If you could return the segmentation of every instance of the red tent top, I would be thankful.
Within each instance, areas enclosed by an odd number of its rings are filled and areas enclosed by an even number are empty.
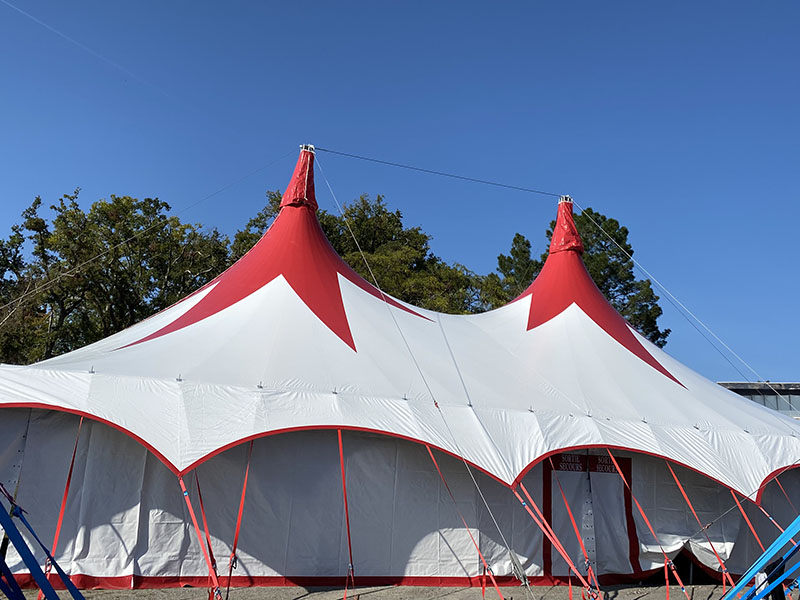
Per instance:
[[[314,162],[314,151],[312,146],[303,146],[291,180],[283,195],[278,216],[259,241],[243,257],[202,289],[212,288],[195,306],[159,330],[129,345],[134,345],[155,339],[186,327],[215,314],[238,302],[282,275],[297,294],[314,314],[355,351],[356,347],[348,322],[341,295],[339,275],[363,290],[395,307],[424,318],[418,313],[394,300],[366,281],[340,258],[327,239],[316,216],[318,206],[315,195],[313,170]]]
[[[589,274],[581,257],[584,247],[573,217],[573,203],[569,197],[563,197],[559,203],[556,224],[554,228],[548,257],[542,270],[533,282],[519,298],[532,296],[527,329],[531,330],[549,321],[573,304],[577,304],[597,325],[632,353],[665,376],[680,384],[646,349],[636,337],[627,322],[606,299],[597,287]]]

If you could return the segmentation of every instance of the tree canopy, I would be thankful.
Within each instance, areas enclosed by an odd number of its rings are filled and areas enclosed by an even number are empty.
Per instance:
[[[48,220],[40,215],[42,200],[38,196],[22,214],[22,224],[15,225],[9,238],[0,242],[0,302],[7,307],[0,319],[0,361],[15,363],[27,363],[48,358],[81,347],[125,328],[170,305],[207,282],[226,267],[229,254],[227,238],[214,229],[206,231],[199,226],[183,223],[175,216],[168,216],[169,205],[157,199],[137,199],[125,196],[96,201],[87,212],[77,204],[78,190],[73,194],[64,196],[50,208],[53,216]]]
[[[26,364],[67,352],[117,332],[165,308],[208,282],[250,249],[277,216],[282,195],[277,191],[267,192],[266,205],[235,234],[232,242],[217,230],[183,222],[170,212],[170,205],[156,198],[137,199],[124,195],[96,201],[85,211],[78,205],[79,189],[50,206],[49,216],[43,216],[42,199],[37,197],[0,243],[0,362]],[[362,196],[345,205],[341,216],[320,209],[319,221],[333,247],[353,269],[387,293],[416,306],[449,313],[473,313],[501,306],[524,291],[541,269],[546,255],[533,259],[529,240],[516,233],[508,255],[499,254],[497,271],[481,277],[459,264],[449,264],[431,251],[431,238],[421,227],[404,225],[402,211],[389,209],[382,196]],[[592,221],[597,223],[632,256],[627,230],[615,220],[588,209],[574,219],[584,241],[586,268],[603,293],[637,330],[662,347],[670,331],[658,329],[657,321],[662,312],[649,281],[635,279],[632,262]],[[545,234],[550,239],[555,222]]]

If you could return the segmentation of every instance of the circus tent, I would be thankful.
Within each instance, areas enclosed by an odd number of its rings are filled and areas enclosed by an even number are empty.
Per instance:
[[[84,348],[29,366],[0,365],[0,482],[15,490],[47,533],[62,532],[56,557],[79,583],[99,587],[196,584],[208,578],[207,559],[190,514],[201,484],[212,549],[217,557],[230,555],[245,465],[251,465],[235,578],[244,584],[341,581],[350,563],[361,581],[445,584],[476,579],[488,566],[505,582],[515,573],[547,581],[570,573],[641,576],[684,549],[708,569],[721,571],[720,558],[746,567],[754,543],[738,512],[729,512],[703,537],[680,493],[681,485],[705,519],[715,519],[741,499],[756,531],[775,537],[755,501],[781,517],[789,510],[768,482],[800,458],[800,425],[734,394],[695,373],[641,336],[608,304],[587,273],[569,198],[560,200],[549,256],[535,282],[513,303],[480,315],[449,315],[418,308],[391,297],[353,271],[330,247],[316,217],[313,148],[304,146],[275,221],[251,251],[213,281],[171,307],[127,329]],[[65,474],[75,469],[58,524]],[[188,487],[186,504],[177,482]],[[800,486],[788,475],[785,487]]]

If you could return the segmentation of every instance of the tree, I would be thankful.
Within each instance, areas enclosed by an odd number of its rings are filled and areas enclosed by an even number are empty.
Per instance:
[[[576,226],[582,238],[585,251],[583,257],[588,272],[600,290],[613,306],[634,328],[659,347],[663,347],[671,330],[659,328],[657,322],[663,311],[658,303],[659,298],[655,293],[649,279],[639,280],[635,278],[633,261],[626,255],[633,256],[634,251],[627,239],[629,231],[616,220],[587,208],[575,217]],[[540,271],[547,257],[547,251],[537,260],[530,255],[531,244],[525,237],[518,233],[514,237],[509,255],[499,255],[497,273],[490,274],[483,279],[481,287],[482,301],[488,308],[501,306],[521,294]],[[549,243],[556,221],[552,221],[546,235]]]
[[[158,199],[115,196],[93,203],[87,212],[78,205],[78,189],[51,206],[50,218],[42,216],[42,200],[38,196],[22,214],[22,223],[13,226],[7,239],[0,239],[0,361],[24,364],[56,356],[108,336],[166,308],[208,282],[252,248],[280,211],[281,193],[268,191],[266,205],[235,236],[232,244],[215,229],[207,230],[169,215],[170,205]],[[546,256],[531,258],[531,244],[521,233],[514,236],[509,255],[499,255],[497,272],[480,278],[460,264],[448,264],[430,250],[431,237],[419,227],[406,227],[401,210],[390,211],[382,196],[363,195],[343,207],[343,216],[321,210],[317,213],[322,228],[337,253],[367,281],[376,282],[383,291],[413,305],[442,312],[469,313],[500,306],[522,293],[541,269]],[[588,209],[574,218],[586,249],[583,260],[598,287],[631,324],[659,346],[663,346],[670,331],[658,329],[657,320],[662,311],[649,281],[635,279],[632,261],[591,222],[595,221],[632,256],[627,229],[614,220]],[[551,238],[554,221],[546,235]]]
[[[0,244],[0,268],[3,278],[0,290],[5,311],[0,317],[5,322],[0,331],[0,361],[26,363],[48,358],[77,348],[117,332],[172,304],[207,282],[224,268],[228,259],[228,239],[215,230],[202,231],[199,226],[182,223],[177,217],[167,215],[170,205],[157,199],[140,200],[126,196],[96,201],[87,212],[79,208],[77,190],[50,207],[53,215],[50,221],[40,215],[42,201],[39,197],[22,213],[23,223],[12,228],[12,235]],[[25,259],[25,243],[30,244],[29,259]]]
[[[390,211],[379,194],[374,201],[367,194],[343,206],[343,214],[338,216],[324,210],[317,211],[322,229],[336,252],[357,272],[373,285],[373,275],[382,291],[413,305],[443,312],[462,313],[475,312],[479,295],[476,276],[461,265],[449,265],[430,251],[430,236],[419,227],[405,227],[401,210]],[[267,193],[267,205],[234,236],[232,258],[237,259],[253,246],[280,211],[281,192],[271,191]]]
[[[502,306],[522,294],[541,269],[543,263],[531,258],[531,242],[524,236],[518,233],[513,238],[509,255],[499,255],[497,273],[490,273],[481,280],[481,298],[484,309]]]

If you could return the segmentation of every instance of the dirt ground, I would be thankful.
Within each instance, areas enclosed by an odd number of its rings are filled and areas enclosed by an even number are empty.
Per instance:
[[[348,593],[348,600],[431,600],[443,598],[450,600],[481,600],[481,588],[440,588],[399,586],[357,588],[354,594]],[[342,589],[289,587],[232,588],[229,600],[342,600]],[[174,588],[157,590],[97,590],[84,592],[87,600],[207,600],[207,590],[198,588]],[[662,586],[632,586],[609,586],[603,589],[606,600],[666,600],[666,589]],[[723,595],[721,586],[698,585],[686,587],[690,600],[719,600]],[[568,600],[568,588],[564,586],[552,587],[531,587],[534,600]],[[502,587],[502,591],[506,600],[526,600],[526,593],[519,587]],[[685,600],[683,595],[677,587],[670,587],[670,600]],[[489,587],[486,591],[486,600],[497,600],[497,593]],[[26,597],[30,600],[35,600],[37,591],[27,590]],[[580,589],[574,589],[574,599],[580,600]],[[62,599],[70,598],[67,592],[58,592]]]

